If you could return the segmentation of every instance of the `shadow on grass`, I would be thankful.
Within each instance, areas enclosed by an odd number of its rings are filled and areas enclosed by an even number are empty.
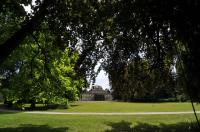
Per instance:
[[[78,105],[74,104],[76,105],[72,104],[67,108],[66,107],[65,105],[53,104],[47,104],[49,105],[44,106],[46,105],[42,106],[37,106],[34,108],[26,107],[25,110],[30,111],[39,111],[37,110],[42,111],[51,110],[60,109],[69,109],[70,108],[80,106]]]
[[[53,104],[43,105],[45,104],[36,104],[38,105],[34,108],[31,108],[26,106],[24,110],[21,109],[16,107],[11,107],[7,105],[3,104],[0,104],[0,114],[13,114],[22,112],[27,111],[45,111],[49,110],[62,109],[69,109],[67,108],[63,105]],[[72,104],[69,108],[76,107],[80,105]]]
[[[132,129],[131,126],[132,123],[124,121],[120,121],[122,122],[112,123],[113,122],[107,123],[107,125],[112,127],[111,130],[107,130],[104,132],[132,132],[133,131],[133,127]]]
[[[81,106],[76,104],[71,104],[70,107],[74,107]]]
[[[68,128],[64,127],[58,128],[54,128],[50,127],[47,125],[35,125],[27,124],[23,124],[18,127],[14,128],[0,128],[0,132],[67,132],[68,130]]]
[[[15,114],[20,112],[10,111],[1,111],[0,109],[0,115],[3,114]]]
[[[45,105],[43,104],[36,104],[38,105],[34,108],[31,108],[28,106],[23,107],[26,109],[23,110],[18,107],[13,106],[9,106],[5,104],[0,104],[0,112],[4,111],[7,112],[11,112],[9,113],[14,112],[20,112],[25,110],[28,111],[33,111],[37,110],[44,111],[52,109],[66,109],[64,105],[52,104]]]
[[[3,104],[0,104],[0,114],[13,114],[21,112],[20,111],[12,109],[11,109],[7,107]]]
[[[139,122],[135,125],[133,127],[132,123],[124,121],[120,121],[122,122],[114,123],[108,123],[107,125],[111,126],[111,129],[109,130],[104,131],[107,132],[200,132],[200,130],[197,125],[197,124],[193,122],[191,123],[185,123],[183,122],[175,124],[164,124],[154,125],[145,123],[141,123]]]
[[[64,106],[55,104],[47,104],[49,105],[37,106],[34,108],[26,107],[25,110],[30,111],[38,110],[43,111],[49,110],[52,109],[64,109]]]

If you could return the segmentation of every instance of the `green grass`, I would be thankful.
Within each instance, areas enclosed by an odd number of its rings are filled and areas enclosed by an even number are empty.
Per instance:
[[[116,131],[122,132],[127,130],[128,131],[137,130],[139,131],[144,129],[150,130],[150,129],[154,130],[169,131],[173,130],[177,132],[181,130],[184,131],[188,130],[191,122],[194,121],[194,115],[159,115],[131,116],[89,116],[81,115],[83,116],[77,115],[41,115],[37,114],[17,113],[0,113],[0,132],[4,132],[9,131],[7,132],[23,131],[34,132],[38,131],[47,132],[62,132],[66,131],[71,132],[100,132],[105,131],[109,132]]]
[[[77,102],[70,104],[73,106],[68,109],[63,109],[49,110],[52,111],[71,112],[161,112],[179,111],[192,111],[192,108],[191,103],[188,102],[184,103],[139,103],[121,102],[102,101],[94,102],[96,101],[91,102]],[[196,110],[200,110],[200,105],[196,104],[195,105]]]
[[[136,115],[132,116],[128,115],[114,115],[116,116],[110,115],[105,116],[99,115],[49,115],[33,114],[20,112],[16,113],[4,112],[0,112],[0,132],[66,132],[64,131],[71,132],[130,132],[134,131],[145,132],[155,132],[153,131],[162,132],[185,132],[192,131],[190,132],[200,131],[200,130],[193,130],[197,128],[195,123],[195,118],[193,114],[179,115]],[[73,103],[71,108],[66,110],[62,109],[50,110],[51,111],[74,112],[131,112],[170,111],[192,111],[191,103],[134,103],[112,102],[107,101],[105,102],[77,102]],[[197,110],[200,110],[200,106],[196,105]],[[200,113],[198,116],[200,117]]]

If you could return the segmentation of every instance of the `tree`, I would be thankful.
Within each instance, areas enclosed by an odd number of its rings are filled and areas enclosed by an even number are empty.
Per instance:
[[[5,97],[6,101],[11,102],[15,104],[20,104],[20,107],[23,107],[23,104],[29,102],[31,103],[31,108],[35,108],[35,103],[39,102],[46,103],[67,104],[67,101],[74,101],[79,99],[79,95],[84,85],[84,79],[78,77],[76,72],[74,70],[75,63],[78,58],[78,53],[70,53],[69,49],[62,50],[54,46],[53,43],[55,39],[54,35],[49,32],[47,27],[44,23],[43,27],[46,27],[40,31],[34,33],[35,36],[29,36],[18,49],[15,50],[8,59],[8,60],[1,65],[1,75],[3,75],[2,82],[1,91]]]
[[[126,101],[147,101],[145,102],[154,101],[158,101],[161,99],[174,98],[176,97],[175,84],[175,79],[172,75],[172,72],[170,68],[165,65],[165,68],[162,69],[162,71],[158,69],[153,69],[150,73],[149,69],[150,69],[149,61],[144,58],[140,58],[139,56],[127,64],[122,64],[119,66],[110,70],[109,73],[109,77],[113,92],[114,99]]]
[[[186,0],[182,1],[173,0],[169,1],[151,0],[146,1],[142,0],[118,1],[92,1],[88,0],[84,1],[78,0],[79,1],[61,0],[49,1],[45,0],[42,2],[38,0],[39,5],[35,6],[33,15],[26,21],[24,23],[19,30],[8,39],[0,45],[0,56],[2,61],[16,48],[29,33],[32,33],[40,27],[41,23],[45,21],[50,25],[51,32],[56,34],[57,38],[57,42],[60,41],[61,43],[55,43],[56,47],[79,47],[79,58],[77,61],[76,69],[78,69],[83,76],[94,75],[93,69],[99,60],[103,60],[103,64],[102,67],[108,72],[110,67],[113,67],[119,63],[134,59],[134,56],[138,55],[138,53],[145,52],[152,69],[161,69],[167,56],[169,60],[172,60],[176,54],[176,41],[179,41],[186,47],[187,51],[184,61],[184,69],[186,76],[188,92],[194,100],[200,100],[199,79],[200,74],[199,69],[200,62],[198,61],[200,48],[199,43],[200,34],[199,27],[200,23],[197,19],[196,12],[199,12],[200,3],[195,0],[190,1]],[[16,1],[18,7],[21,3],[21,1]],[[2,1],[3,5],[7,5],[6,1]],[[69,40],[71,40],[69,44],[63,43]],[[17,43],[13,46],[11,43]],[[81,43],[76,43],[80,40]]]

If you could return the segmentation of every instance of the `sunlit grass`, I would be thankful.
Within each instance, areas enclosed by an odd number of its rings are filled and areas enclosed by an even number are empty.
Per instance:
[[[195,118],[193,114],[179,115],[136,115],[132,116],[128,115],[109,115],[105,116],[99,115],[49,115],[35,114],[25,113],[21,112],[14,113],[8,112],[0,112],[0,132],[13,132],[17,131],[38,132],[65,132],[63,131],[72,132],[108,132],[139,131],[145,132],[152,131],[158,131],[162,132],[171,131],[176,132],[183,131],[181,132],[193,131],[197,131],[192,128],[197,128],[196,124],[190,122],[195,122]],[[72,103],[70,109],[51,109],[48,111],[73,112],[134,112],[169,111],[192,111],[191,103],[139,103],[117,102],[106,101],[104,102],[100,101],[98,102],[76,102]],[[200,110],[200,105],[195,105],[196,109]],[[39,107],[43,106],[40,103],[38,106]]]
[[[80,102],[76,102],[70,103],[70,108],[66,109],[65,110],[63,106],[56,106],[52,105],[48,106],[48,108],[43,104],[36,104],[36,106],[35,110],[46,110],[50,111],[69,112],[109,112],[107,113],[114,112],[166,112],[189,111],[193,111],[192,106],[190,102],[173,102],[153,103],[141,103],[127,102],[107,101],[78,101]],[[195,109],[198,111],[200,111],[200,104],[196,104],[195,102]],[[25,104],[26,110],[29,110],[30,104]]]
[[[184,115],[155,115],[121,116],[104,116],[72,115],[42,115],[38,114],[18,113],[0,113],[0,131],[4,132],[5,131],[11,132],[18,131],[38,131],[63,132],[65,131],[70,132],[89,132],[116,131],[116,129],[122,132],[123,130],[142,129],[146,128],[147,129],[157,130],[159,128],[163,130],[169,130],[173,128],[175,132],[184,129],[188,131],[186,128],[190,129],[189,128],[191,122],[195,121],[194,114]],[[119,127],[121,128],[116,128]]]
[[[79,101],[81,102],[76,102],[72,103],[70,108],[68,109],[61,109],[49,110],[52,111],[71,112],[166,112],[175,111],[173,112],[180,111],[192,111],[192,108],[191,103],[187,102],[181,103],[141,103],[120,102],[106,101],[99,101],[83,102]],[[200,110],[200,105],[196,104],[195,105],[196,110]]]

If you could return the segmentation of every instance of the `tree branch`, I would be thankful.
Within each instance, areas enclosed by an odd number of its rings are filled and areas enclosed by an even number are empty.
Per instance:
[[[6,41],[2,44],[0,46],[0,64],[4,62],[7,57],[12,53],[12,51],[16,49],[25,38],[28,34],[30,34],[38,28],[38,27],[42,22],[45,17],[45,16],[48,12],[48,7],[52,4],[53,4],[55,0],[44,0],[42,4],[40,5],[39,9],[32,18],[23,25],[21,29],[16,32]]]

